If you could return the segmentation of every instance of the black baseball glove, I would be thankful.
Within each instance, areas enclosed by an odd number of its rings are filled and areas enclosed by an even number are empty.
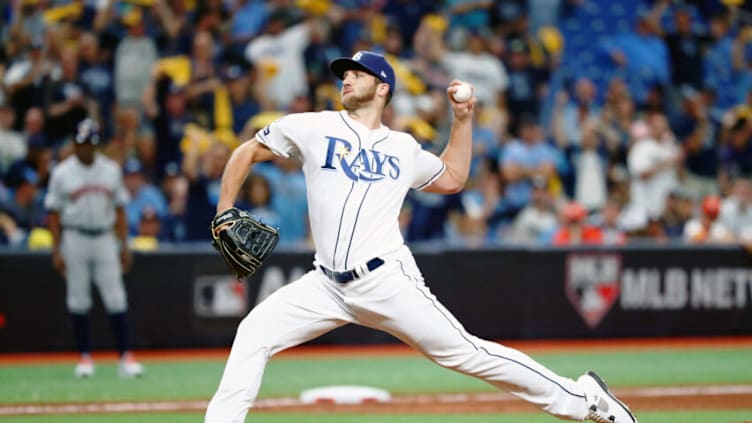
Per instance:
[[[221,254],[230,268],[236,273],[239,278],[245,278],[253,274],[267,259],[277,244],[279,237],[278,229],[271,227],[245,212],[235,208],[231,208],[215,216],[211,224],[212,244]]]

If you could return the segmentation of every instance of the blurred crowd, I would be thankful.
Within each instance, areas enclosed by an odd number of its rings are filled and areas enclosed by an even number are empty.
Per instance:
[[[601,244],[614,245],[635,242],[752,243],[752,29],[749,5],[742,1],[476,0],[13,0],[3,3],[0,25],[0,245],[40,248],[50,245],[42,200],[52,167],[72,153],[71,139],[78,121],[89,115],[100,122],[105,140],[101,153],[121,164],[130,198],[127,209],[133,248],[154,249],[161,242],[207,241],[222,171],[233,149],[282,114],[339,108],[339,82],[328,70],[329,61],[367,48],[387,55],[397,74],[397,89],[384,117],[386,126],[411,133],[427,149],[440,153],[447,140],[452,118],[444,90],[454,78],[473,83],[478,100],[471,177],[463,193],[448,196],[412,191],[399,221],[407,241],[476,245],[520,243],[546,245]],[[297,161],[281,159],[255,166],[240,194],[238,206],[281,228],[282,244],[304,246],[309,242],[304,181]],[[606,9],[621,16],[614,28],[590,16]]]

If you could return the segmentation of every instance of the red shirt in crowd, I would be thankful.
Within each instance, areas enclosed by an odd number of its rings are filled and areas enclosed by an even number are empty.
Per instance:
[[[600,228],[595,226],[573,227],[566,227],[566,226],[559,229],[554,235],[552,243],[556,246],[575,245],[581,244],[592,245],[598,245],[603,244],[603,234]]]

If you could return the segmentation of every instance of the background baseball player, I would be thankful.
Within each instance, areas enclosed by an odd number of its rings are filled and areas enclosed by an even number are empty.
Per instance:
[[[88,377],[94,374],[95,368],[90,354],[88,313],[92,305],[91,282],[96,284],[106,309],[110,316],[112,330],[120,356],[119,375],[124,378],[142,375],[143,369],[128,350],[128,327],[126,294],[122,278],[122,268],[129,265],[131,258],[126,242],[127,232],[127,221],[124,209],[127,197],[120,166],[95,151],[100,140],[96,122],[86,118],[78,124],[73,155],[64,160],[53,170],[45,205],[49,212],[49,226],[53,236],[53,265],[65,278],[67,286],[66,302],[72,321],[75,340],[81,358],[74,371],[76,377]]]
[[[394,72],[383,56],[363,50],[350,58],[338,58],[329,67],[343,82],[341,94],[345,110],[287,115],[258,132],[254,138],[235,150],[225,170],[215,222],[231,216],[236,195],[252,163],[273,159],[275,155],[301,158],[306,181],[311,229],[316,251],[313,270],[271,295],[249,313],[239,326],[220,384],[207,409],[206,423],[243,422],[259,390],[266,362],[277,352],[309,340],[349,322],[383,330],[404,341],[440,365],[479,378],[532,403],[555,416],[572,420],[592,419],[600,422],[633,423],[637,421],[624,405],[611,395],[602,380],[590,371],[576,381],[556,375],[521,352],[470,335],[428,289],[409,249],[405,246],[398,227],[398,214],[409,188],[439,193],[454,193],[462,190],[469,173],[472,138],[472,120],[475,98],[460,103],[452,98],[462,83],[455,80],[447,90],[454,115],[449,141],[440,158],[426,151],[408,134],[390,130],[381,123],[382,113],[395,87]]]

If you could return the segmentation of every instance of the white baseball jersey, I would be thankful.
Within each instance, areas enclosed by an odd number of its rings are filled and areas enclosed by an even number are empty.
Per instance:
[[[62,226],[91,230],[103,230],[112,228],[115,221],[115,209],[120,206],[124,206],[128,200],[128,194],[123,184],[122,172],[119,166],[113,161],[97,153],[94,163],[89,166],[82,164],[74,154],[62,162],[53,170],[45,200],[45,207],[49,210],[59,211]]]
[[[409,188],[423,189],[441,175],[445,168],[441,159],[422,148],[410,134],[391,130],[385,126],[372,130],[348,116],[346,112],[325,111],[317,113],[290,114],[280,119],[256,133],[256,139],[267,146],[276,154],[287,157],[296,156],[301,158],[307,186],[310,225],[316,250],[316,262],[333,270],[350,269],[373,258],[398,249],[404,242],[398,226],[398,216]]]

